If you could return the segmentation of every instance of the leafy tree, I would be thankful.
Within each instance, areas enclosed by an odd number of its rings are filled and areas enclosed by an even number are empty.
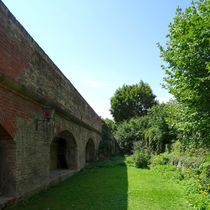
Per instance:
[[[116,130],[116,126],[117,126],[115,122],[113,120],[106,118],[107,119],[102,119],[103,124],[105,124],[108,128],[111,133],[113,131]]]
[[[133,118],[131,120],[118,123],[116,128],[114,132],[114,136],[119,145],[121,149],[124,153],[131,154],[135,149],[143,151],[146,151],[150,153],[160,153],[165,151],[166,145],[170,145],[175,138],[176,140],[176,129],[173,127],[171,125],[167,118],[168,118],[170,113],[168,110],[168,105],[162,104],[151,107],[152,108],[148,111],[148,115],[143,117]],[[135,145],[138,145],[138,148],[135,148]]]
[[[159,45],[162,58],[166,61],[167,65],[163,66],[166,74],[165,83],[165,87],[169,89],[170,93],[174,95],[178,102],[171,110],[172,110],[171,120],[179,131],[179,137],[185,144],[189,144],[189,142],[199,145],[210,142],[210,83],[210,5],[210,0],[199,0],[198,2],[194,3],[183,12],[179,7],[173,22],[169,26],[169,31],[168,38],[165,49]]]
[[[167,108],[168,114],[167,121],[174,130],[176,130],[177,136],[177,137],[181,142],[184,150],[184,148],[186,149],[192,145],[196,146],[197,148],[209,145],[210,139],[210,118],[207,113],[194,111],[194,110],[183,104],[179,103],[176,101],[172,101],[171,103],[167,104]]]
[[[166,145],[171,145],[172,141],[176,139],[177,132],[175,128],[168,122],[168,118],[170,117],[170,113],[168,110],[168,105],[166,104],[162,104],[154,106],[149,110],[148,117],[149,121],[148,123],[148,127],[145,132],[145,138],[147,142],[147,146],[149,150],[153,153],[153,152],[158,153],[164,152],[165,150]]]
[[[144,147],[144,132],[147,127],[148,123],[148,119],[145,115],[145,117],[134,118],[129,121],[125,121],[121,123],[118,124],[116,129],[114,132],[114,136],[122,152],[126,153],[127,154],[131,154],[133,150],[134,143],[137,142],[141,143],[142,147]]]
[[[167,36],[166,48],[159,45],[161,53],[161,57],[166,61],[167,65],[163,67],[167,76],[165,79],[165,85],[178,101],[197,111],[206,112],[210,117],[210,0],[201,0],[196,3],[192,2],[192,5],[183,12],[180,8],[178,8],[173,22],[169,26],[169,33]]]
[[[145,83],[142,81],[140,81],[139,84],[131,85],[123,85],[123,87],[118,89],[117,90],[114,95],[111,99],[111,113],[113,116],[116,122],[120,122],[126,120],[128,120],[134,117],[142,116],[146,114],[149,108],[156,104],[155,97],[156,97],[153,93],[150,87],[147,83]]]

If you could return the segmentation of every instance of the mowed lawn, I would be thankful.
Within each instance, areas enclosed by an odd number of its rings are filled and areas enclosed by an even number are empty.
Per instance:
[[[48,191],[37,194],[25,202],[12,209],[15,210],[91,210],[156,210],[162,209],[173,210],[186,210],[191,209],[184,198],[182,186],[177,183],[167,180],[162,177],[155,174],[154,171],[146,169],[138,169],[125,165],[123,157],[118,157],[111,160],[96,163],[88,167],[59,185],[50,188]]]

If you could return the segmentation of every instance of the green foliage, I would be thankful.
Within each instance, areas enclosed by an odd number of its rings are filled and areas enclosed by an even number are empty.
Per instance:
[[[123,153],[127,154],[131,154],[133,149],[134,142],[136,142],[138,141],[142,143],[143,146],[144,142],[144,132],[147,127],[148,122],[148,118],[145,116],[146,117],[135,118],[137,119],[132,119],[129,121],[125,121],[117,125],[117,127],[115,131],[114,132],[114,136],[119,145],[120,148]]]
[[[192,207],[199,210],[204,210],[208,209],[209,206],[210,208],[210,200],[209,187],[210,182],[209,178],[207,178],[205,170],[196,170],[199,168],[176,168],[175,166],[171,165],[157,165],[153,166],[152,171],[158,175],[167,179],[168,180],[176,181],[183,185],[184,189],[184,193],[186,198]]]
[[[23,202],[18,204],[18,206],[11,209],[16,210],[72,210],[108,210],[106,209],[115,210],[137,210],[141,209],[144,210],[148,209],[153,210],[168,209],[172,210],[185,209],[192,209],[187,205],[185,200],[182,195],[182,186],[177,183],[174,183],[164,179],[160,176],[157,176],[152,170],[138,169],[134,167],[129,167],[124,162],[124,157],[117,157],[109,160],[97,162],[89,166],[73,176],[56,186],[50,188],[46,191],[42,192]]]
[[[110,131],[114,131],[115,130],[117,125],[116,124],[113,120],[109,119],[105,118],[107,119],[102,119],[103,123],[106,124],[106,125]]]
[[[152,166],[161,165],[167,165],[169,162],[169,158],[167,153],[161,153],[163,154],[156,155],[152,155],[151,159],[150,161]]]
[[[199,147],[203,144],[209,144],[210,140],[210,59],[210,0],[199,0],[198,2],[194,3],[183,12],[179,7],[173,22],[169,26],[169,33],[168,35],[165,49],[159,45],[161,53],[161,56],[168,65],[162,67],[164,68],[166,75],[165,82],[165,86],[171,94],[173,94],[179,103],[175,105],[173,112],[174,119],[171,115],[171,119],[178,129],[181,141],[186,144],[193,143]]]
[[[174,18],[174,22],[169,25],[169,33],[167,37],[166,48],[160,47],[162,57],[169,65],[164,67],[167,77],[165,78],[166,86],[169,90],[176,98],[179,101],[193,108],[210,113],[209,105],[210,103],[210,75],[209,77],[210,69],[210,32],[210,0],[201,0],[196,3],[194,3],[183,12],[179,7],[177,10],[176,16]]]
[[[125,161],[128,166],[134,166],[133,157],[132,155],[125,155]]]
[[[168,164],[166,165],[154,165],[150,168],[153,172],[154,174],[155,172],[156,176],[158,176],[162,177],[168,180],[172,180],[173,182],[177,181],[178,183],[179,177],[179,172],[177,171],[177,167],[173,165]]]
[[[169,160],[169,162],[168,163],[176,166],[179,168],[185,168],[189,167],[194,168],[199,168],[204,162],[209,161],[208,158],[209,153],[208,149],[204,148],[197,148],[192,145],[192,147],[184,148],[180,141],[177,141],[171,145],[170,153],[169,154],[168,152],[160,154],[166,156]]]
[[[188,197],[187,195],[189,203],[196,209],[199,210],[207,210],[207,207],[209,202],[206,196],[201,194],[195,193],[190,193],[189,195],[188,193]]]
[[[149,163],[150,159],[150,155],[149,152],[145,146],[141,141],[136,141],[138,142],[134,142],[133,155],[132,154],[133,165],[137,168],[148,168]]]
[[[210,206],[210,164],[207,153],[203,148],[198,149],[195,151],[193,147],[183,151],[179,141],[172,145],[172,149],[171,153],[165,153],[158,155],[153,155],[151,159],[151,166],[153,166],[152,170],[154,170],[167,178],[172,178],[175,180],[181,181],[181,183],[185,188],[185,194],[190,204],[197,209],[206,209],[209,204]],[[176,171],[173,172],[169,169],[172,167],[176,168]]]
[[[111,147],[112,133],[113,128],[114,130],[115,124],[112,120],[106,119],[102,119],[102,141],[100,142],[99,149],[99,157],[102,158],[109,157],[111,154]]]
[[[147,130],[145,130],[145,138],[147,142],[147,146],[150,150],[152,152],[160,153],[165,151],[166,147],[166,145],[170,145],[175,138],[176,140],[176,130],[166,121],[169,116],[168,110],[165,104],[161,104],[159,105],[154,106],[149,110],[148,117],[149,121]]]
[[[148,168],[150,158],[149,155],[140,150],[134,150],[133,157],[133,162],[135,167],[138,168]]]
[[[132,152],[134,143],[137,142],[139,143],[141,148],[147,150],[151,153],[157,153],[164,152],[167,145],[170,145],[176,137],[176,130],[170,126],[171,125],[167,122],[168,114],[168,110],[166,109],[166,105],[163,104],[154,106],[148,111],[148,115],[143,117],[136,118],[130,119],[132,120],[121,122],[123,123],[118,123],[114,132],[115,139],[116,139],[120,147],[123,152],[129,154]]]
[[[201,166],[196,168],[194,167],[188,167],[184,168],[181,172],[183,175],[185,181],[186,189],[186,195],[188,199],[189,202],[197,209],[204,210],[206,209],[208,204],[210,204],[210,181],[209,176],[210,168],[210,164],[209,162],[205,162],[200,165]]]
[[[183,146],[188,147],[192,144],[198,147],[198,148],[202,146],[208,146],[210,141],[210,116],[207,115],[207,113],[202,113],[191,109],[185,105],[181,104],[176,101],[174,101],[166,105],[167,107],[169,116],[167,118],[167,122],[175,129],[177,133],[178,139],[182,142]]]
[[[157,97],[153,94],[152,90],[148,84],[143,82],[144,81],[140,81],[138,84],[132,85],[125,85],[124,84],[122,88],[117,89],[114,95],[111,99],[111,113],[116,122],[120,122],[125,120],[129,120],[132,118],[146,115],[149,108],[156,104],[155,97]]]

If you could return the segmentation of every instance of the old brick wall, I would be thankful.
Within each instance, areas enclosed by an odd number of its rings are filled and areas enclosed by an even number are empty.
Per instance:
[[[99,117],[63,74],[25,30],[3,4],[4,3],[0,3],[0,76],[1,80],[5,80],[8,83],[14,81],[19,89],[23,90],[30,90],[29,94],[35,98],[44,99],[46,104],[56,106],[66,111],[99,131],[101,129]]]
[[[13,141],[11,136],[5,131],[3,127],[0,126],[0,192],[5,193],[9,195],[14,195],[16,191],[16,181],[15,177],[16,167],[15,162],[16,164],[16,157],[15,152],[16,146],[14,141]]]
[[[74,137],[77,146],[76,159],[77,171],[86,165],[86,146],[89,139],[94,141],[96,155],[101,137],[101,122],[99,117],[68,80],[30,36],[9,11],[0,0],[0,126],[7,132],[10,137],[10,144],[6,142],[2,131],[0,128],[0,149],[7,151],[3,148],[14,144],[2,158],[0,155],[0,162],[6,159],[8,163],[9,170],[14,178],[12,185],[17,196],[26,196],[40,189],[47,187],[50,182],[50,150],[52,141],[62,133],[66,131]],[[43,109],[47,104],[54,112],[53,118],[48,122],[43,120]],[[5,169],[0,169],[0,173]]]
[[[0,87],[0,124],[8,133],[11,137],[10,141],[12,141],[15,145],[16,150],[13,150],[13,153],[2,158],[2,162],[4,162],[3,159],[7,159],[11,164],[7,165],[13,165],[8,169],[13,171],[12,172],[15,177],[16,182],[15,191],[19,194],[30,191],[44,184],[46,185],[48,178],[48,173],[46,168],[39,163],[43,160],[42,156],[44,157],[48,150],[47,146],[44,144],[45,140],[43,138],[43,131],[35,131],[35,119],[41,118],[42,114],[42,109],[40,105],[25,98],[1,86]],[[5,138],[0,138],[2,142]],[[7,151],[12,151],[9,147]],[[7,144],[1,144],[2,146]]]

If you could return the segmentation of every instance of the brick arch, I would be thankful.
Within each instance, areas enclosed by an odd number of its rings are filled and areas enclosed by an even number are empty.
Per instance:
[[[96,155],[97,157],[97,151],[99,147],[99,144],[101,140],[102,139],[98,138],[98,136],[93,133],[92,133],[86,137],[89,137],[87,138],[86,139],[86,145],[90,138],[93,142],[94,142]]]
[[[92,138],[89,138],[86,144],[85,153],[85,157],[86,163],[88,163],[93,162],[96,158],[96,147],[95,143]]]
[[[9,139],[7,140],[12,140],[13,139],[11,135],[6,131],[7,130],[3,128],[3,125],[2,127],[0,123],[0,138]]]
[[[76,141],[72,133],[67,130],[65,130],[63,131],[58,133],[53,139],[50,146],[50,168],[51,170],[60,169],[69,169],[76,170],[78,166],[77,159],[78,161],[78,146]]]
[[[3,136],[3,132],[5,136],[6,134],[8,138],[14,140],[16,133],[16,128],[15,123],[10,120],[4,113],[0,112],[0,132],[1,130]]]
[[[14,195],[15,195],[16,191],[15,173],[16,163],[16,145],[12,137],[0,123],[0,192],[3,196]]]

